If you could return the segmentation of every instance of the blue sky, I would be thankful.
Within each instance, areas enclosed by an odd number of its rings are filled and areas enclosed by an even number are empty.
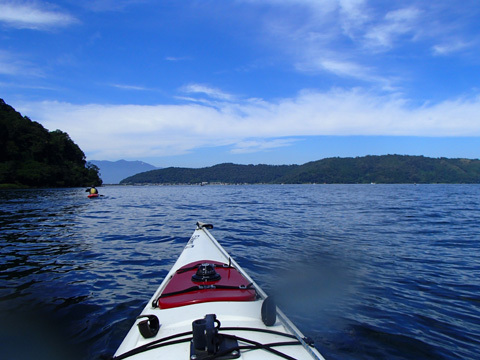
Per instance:
[[[0,0],[0,98],[50,130],[60,129],[67,132],[91,160],[142,160],[161,167],[172,166],[203,167],[223,162],[281,164],[299,164],[327,157],[393,154],[480,158],[480,3],[476,0],[455,1],[281,0],[206,0],[188,1],[134,0],[50,1]]]

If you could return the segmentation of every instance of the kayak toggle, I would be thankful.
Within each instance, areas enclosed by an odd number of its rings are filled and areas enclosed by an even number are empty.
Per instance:
[[[208,358],[222,359],[223,360],[239,358],[240,354],[238,350],[238,341],[233,338],[223,336],[217,333],[221,324],[214,314],[208,314],[202,319],[198,319],[192,322],[192,330],[193,336],[190,349],[190,360],[200,360]]]
[[[143,316],[138,316],[137,319],[146,318],[146,319],[139,322],[138,325],[139,330],[141,334],[144,338],[150,338],[154,337],[158,333],[160,326],[159,320],[158,320],[157,316],[153,315],[141,315]]]

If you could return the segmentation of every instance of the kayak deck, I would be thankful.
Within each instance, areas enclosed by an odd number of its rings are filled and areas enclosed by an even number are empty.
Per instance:
[[[112,359],[183,359],[187,360],[218,359],[244,359],[248,360],[269,359],[324,359],[314,347],[307,344],[303,335],[267,297],[261,289],[239,266],[218,243],[200,222],[197,228],[188,242],[184,250],[127,335]],[[207,264],[214,265],[215,272],[221,277],[198,279],[198,273],[212,273],[212,269],[207,267],[199,268]],[[197,286],[207,286],[207,288],[194,288]]]
[[[157,306],[162,309],[190,305],[195,303],[225,301],[254,301],[256,297],[255,289],[251,289],[247,279],[235,268],[223,263],[214,261],[205,260],[201,261],[188,264],[180,268],[174,275],[168,283],[157,302]],[[202,265],[213,265],[213,270],[218,276],[218,280],[206,281],[195,281],[192,279],[197,273]]]

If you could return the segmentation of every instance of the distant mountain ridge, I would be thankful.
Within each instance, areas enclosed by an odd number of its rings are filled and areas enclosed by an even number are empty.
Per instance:
[[[118,184],[121,180],[125,178],[133,175],[151,170],[158,169],[158,168],[150,164],[140,161],[127,161],[122,159],[117,161],[97,160],[92,160],[89,162],[95,165],[100,169],[100,175],[102,179],[104,184]]]
[[[283,165],[279,166],[267,165],[239,165],[228,163],[227,163],[199,169],[187,168],[178,168],[172,167],[158,170],[154,170],[132,176],[121,181],[122,184],[136,183],[191,184],[206,182],[237,183],[270,183],[281,177],[290,170],[293,169],[299,165]]]
[[[265,183],[281,183],[292,184],[315,183],[335,183],[344,184],[367,183],[480,183],[480,159],[464,159],[430,158],[422,156],[392,155],[382,155],[351,158],[329,158],[307,163],[302,165],[240,165],[228,163],[197,169],[172,167],[168,168],[153,170],[131,176],[122,180],[120,184],[161,184],[242,183],[252,184]]]

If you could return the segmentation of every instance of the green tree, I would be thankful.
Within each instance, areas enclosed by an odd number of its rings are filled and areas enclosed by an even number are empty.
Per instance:
[[[40,124],[17,112],[0,98],[0,184],[14,184],[35,187],[63,187],[101,185],[101,180],[98,173],[98,168],[87,164],[84,153],[72,140],[67,133],[57,130],[50,132]]]

